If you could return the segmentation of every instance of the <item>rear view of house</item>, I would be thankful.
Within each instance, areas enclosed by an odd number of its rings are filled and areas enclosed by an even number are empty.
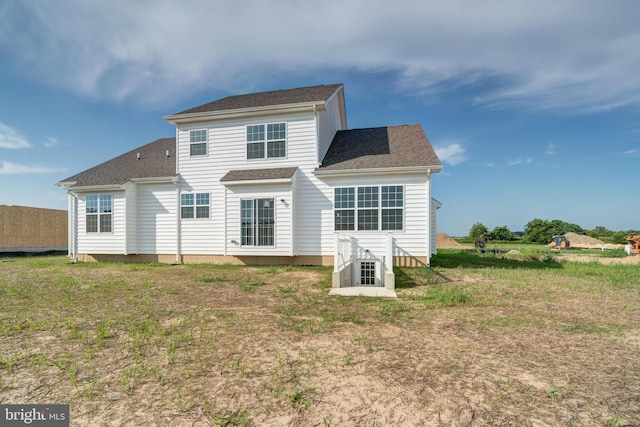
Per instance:
[[[176,136],[155,141],[56,183],[69,193],[70,257],[81,261],[100,260],[156,261],[174,263],[205,262],[223,263],[335,265],[334,279],[344,284],[393,287],[392,264],[428,265],[435,250],[435,212],[439,204],[431,197],[431,176],[443,168],[419,124],[348,130],[343,85],[334,84],[226,97],[164,118],[176,127]]]

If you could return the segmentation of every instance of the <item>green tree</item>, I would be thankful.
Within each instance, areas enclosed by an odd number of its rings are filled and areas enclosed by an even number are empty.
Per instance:
[[[618,232],[614,232],[612,237],[614,238],[612,239],[614,244],[627,244],[627,242],[626,238],[633,233],[629,232],[620,231]]]
[[[469,237],[473,239],[477,239],[483,237],[487,237],[489,233],[487,227],[484,225],[478,222],[476,222],[471,228],[469,233]]]
[[[592,237],[596,238],[609,237],[613,237],[614,233],[612,230],[610,230],[603,226],[597,226],[592,230],[587,231],[587,234]]]
[[[551,221],[536,218],[525,225],[525,240],[529,242],[542,243],[549,243],[554,235],[561,235],[568,232],[572,232],[580,234],[584,234],[586,232],[580,226],[556,219]]]
[[[508,241],[514,240],[514,236],[507,226],[497,226],[489,233],[489,237],[491,240]]]

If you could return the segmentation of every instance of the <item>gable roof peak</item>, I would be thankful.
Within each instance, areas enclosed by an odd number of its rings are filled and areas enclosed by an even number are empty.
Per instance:
[[[195,114],[212,113],[237,110],[254,109],[273,107],[285,105],[300,104],[307,104],[324,103],[337,91],[344,86],[341,84],[328,84],[270,91],[236,95],[230,96],[211,102],[185,110],[167,117],[168,118],[177,118]]]

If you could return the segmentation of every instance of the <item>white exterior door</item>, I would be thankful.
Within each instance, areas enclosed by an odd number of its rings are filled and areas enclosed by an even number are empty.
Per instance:
[[[382,274],[381,262],[376,259],[357,259],[355,275],[356,280],[355,286],[382,286]]]

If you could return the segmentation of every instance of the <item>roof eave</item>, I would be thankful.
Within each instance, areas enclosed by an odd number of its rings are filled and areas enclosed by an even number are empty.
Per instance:
[[[92,185],[78,186],[62,187],[67,191],[73,192],[82,191],[120,191],[124,190],[124,184],[108,184],[104,185]]]
[[[293,179],[294,178],[280,178],[276,179],[268,179],[246,180],[238,180],[220,181],[225,186],[250,185],[257,185],[280,184],[291,184]]]
[[[434,165],[432,166],[416,166],[394,167],[372,168],[344,169],[325,169],[319,168],[314,170],[313,175],[320,177],[333,177],[356,176],[379,175],[391,175],[417,173],[437,173],[441,171],[442,167],[441,165]]]
[[[161,183],[176,182],[177,176],[178,175],[173,175],[171,176],[152,177],[138,178],[133,178],[129,180],[130,182],[137,183]]]
[[[63,189],[65,189],[74,185],[78,182],[76,181],[58,181],[60,182],[56,182],[55,185],[60,187]]]
[[[217,120],[238,118],[264,115],[268,113],[273,114],[282,114],[312,111],[324,111],[326,108],[325,101],[308,102],[291,104],[272,105],[260,107],[256,107],[226,110],[212,111],[183,114],[177,114],[162,117],[164,120],[172,124],[178,124],[196,122],[208,120]]]

